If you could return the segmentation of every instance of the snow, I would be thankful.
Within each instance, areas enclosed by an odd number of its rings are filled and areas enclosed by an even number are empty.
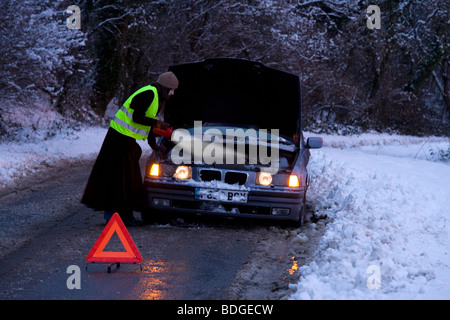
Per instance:
[[[0,144],[0,190],[13,184],[16,179],[33,173],[39,170],[50,167],[61,160],[80,160],[89,159],[95,157],[99,150],[106,134],[106,129],[98,127],[93,127],[76,132],[69,135],[65,134],[60,134],[50,139],[43,139],[39,141],[24,142],[19,144],[16,142],[8,142]]]
[[[325,230],[310,263],[298,267],[298,282],[290,285],[290,299],[450,299],[450,293],[450,167],[449,162],[442,161],[442,151],[449,151],[450,138],[430,137],[424,138],[383,134],[364,134],[357,136],[321,135],[324,139],[324,148],[311,151],[312,156],[309,165],[311,183],[308,193],[308,202],[315,214],[327,218],[316,223],[324,225]],[[106,133],[106,128],[91,127],[65,134],[60,133],[49,139],[43,139],[39,142],[7,143],[0,144],[0,190],[13,185],[18,178],[52,166],[60,161],[76,161],[95,157],[100,148]],[[305,231],[298,234],[297,242],[303,244],[309,241]],[[317,224],[310,221],[304,228],[314,229]],[[316,136],[308,132],[305,136]],[[143,150],[149,148],[143,143]]]
[[[296,291],[291,295],[291,299],[450,299],[450,293],[450,184],[450,163],[438,162],[436,156],[438,150],[449,150],[449,138],[419,138],[415,137],[365,134],[351,137],[323,136],[325,147],[321,150],[313,150],[309,169],[312,182],[308,197],[316,214],[327,216],[326,231],[320,242],[312,263],[299,268],[299,283],[290,287]],[[374,269],[378,269],[381,282],[379,288],[373,288]]]

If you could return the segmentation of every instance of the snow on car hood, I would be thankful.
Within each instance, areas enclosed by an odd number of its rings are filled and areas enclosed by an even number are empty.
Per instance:
[[[169,70],[175,73],[180,83],[173,97],[166,103],[165,114],[166,121],[177,128],[192,126],[194,121],[213,122],[236,124],[264,129],[278,129],[281,134],[291,138],[300,132],[300,84],[299,77],[293,74],[267,67],[260,63],[247,60],[226,58],[216,58],[192,63],[171,66]]]

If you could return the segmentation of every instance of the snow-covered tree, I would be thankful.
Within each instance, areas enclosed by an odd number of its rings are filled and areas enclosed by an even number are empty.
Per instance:
[[[140,86],[151,82],[171,64],[195,61],[218,56],[250,59],[300,75],[302,80],[303,122],[310,130],[334,130],[345,127],[347,131],[365,129],[392,130],[415,134],[450,134],[449,63],[449,6],[446,0],[426,0],[418,2],[409,0],[377,1],[381,16],[381,29],[369,29],[367,8],[375,3],[365,0],[189,0],[120,0],[116,1],[100,0],[46,0],[34,1],[2,0],[0,4],[2,23],[0,27],[0,68],[3,76],[0,80],[0,132],[4,137],[12,128],[20,126],[41,127],[47,125],[60,126],[62,119],[76,119],[86,121],[102,117],[108,104],[114,99],[119,103]],[[69,15],[66,10],[71,4],[81,7],[81,30],[69,29],[65,23]]]
[[[88,68],[89,62],[84,54],[86,38],[81,30],[70,30],[66,24],[67,15],[65,1],[23,1],[5,0],[0,3],[0,12],[2,12],[2,24],[0,28],[0,65],[2,77],[0,81],[0,115],[0,131],[4,134],[15,127],[30,126],[34,128],[45,128],[57,125],[61,122],[64,106],[60,104],[64,95],[67,91],[67,86],[74,77],[81,78]],[[78,107],[80,101],[75,101]]]

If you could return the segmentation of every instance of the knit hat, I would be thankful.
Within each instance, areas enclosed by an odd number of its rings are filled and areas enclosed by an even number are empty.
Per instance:
[[[170,72],[166,72],[160,75],[157,81],[157,83],[158,83],[164,87],[171,89],[177,89],[179,84],[179,82],[177,78],[174,73],[169,71]]]

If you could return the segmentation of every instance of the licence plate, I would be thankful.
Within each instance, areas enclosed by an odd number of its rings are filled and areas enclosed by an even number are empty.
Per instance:
[[[217,189],[199,188],[195,188],[195,199],[200,200],[214,201],[242,203],[247,203],[248,196],[248,192],[244,191],[236,190],[223,190]]]

